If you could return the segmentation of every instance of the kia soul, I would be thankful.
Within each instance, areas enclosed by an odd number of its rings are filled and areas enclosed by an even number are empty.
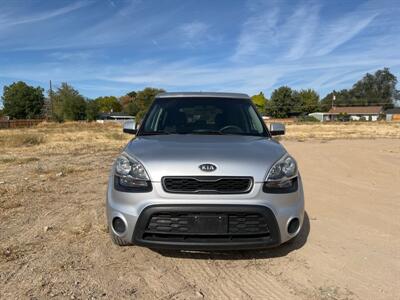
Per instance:
[[[123,132],[137,135],[126,146],[113,165],[109,180],[106,204],[108,226],[113,242],[119,245],[138,245],[153,248],[168,248],[186,250],[232,250],[262,248],[277,246],[295,237],[301,230],[304,213],[304,199],[301,177],[295,160],[273,136],[284,134],[284,124],[272,123],[268,129],[248,95],[234,93],[164,93],[157,96],[137,130],[133,121],[125,122]]]

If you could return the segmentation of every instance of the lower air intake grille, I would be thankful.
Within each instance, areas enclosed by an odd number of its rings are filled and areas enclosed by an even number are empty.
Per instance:
[[[151,215],[146,231],[148,233],[152,233],[189,234],[269,234],[268,220],[267,217],[261,214],[231,213],[224,214],[220,213],[216,213],[212,214],[208,213],[186,214],[168,214],[163,213]]]

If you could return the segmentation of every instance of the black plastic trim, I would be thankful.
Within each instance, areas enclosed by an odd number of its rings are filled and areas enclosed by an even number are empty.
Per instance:
[[[291,178],[292,184],[292,186],[287,188],[273,188],[266,186],[266,183],[263,184],[263,191],[264,193],[277,194],[284,194],[297,192],[298,188],[298,178],[296,177],[292,179]]]
[[[137,129],[133,129],[123,128],[123,132],[129,134],[133,134],[133,135],[137,133]]]
[[[128,187],[124,186],[119,183],[119,178],[118,176],[114,176],[114,189],[121,192],[138,193],[144,193],[151,192],[153,189],[151,182],[152,181],[147,181],[147,186],[145,187]]]
[[[281,243],[279,228],[275,217],[272,211],[268,208],[264,206],[254,205],[153,205],[145,208],[141,213],[136,224],[132,240],[134,244],[151,248],[164,249],[195,250],[232,250],[259,249],[277,246]],[[236,213],[254,213],[261,214],[268,219],[269,233],[265,235],[256,234],[254,235],[248,234],[236,235],[227,233],[225,234],[217,234],[197,235],[192,233],[183,238],[179,241],[176,240],[176,235],[166,233],[157,239],[149,239],[146,229],[153,214],[158,214],[160,213],[219,213],[223,214]],[[183,232],[182,236],[186,236]]]
[[[164,191],[168,193],[179,194],[246,194],[250,192],[253,188],[254,182],[253,178],[248,176],[166,176],[162,178],[162,184]],[[168,189],[165,184],[165,178],[174,178],[191,179],[195,179],[199,181],[204,181],[202,182],[210,181],[214,182],[225,179],[244,179],[249,180],[249,185],[246,190],[237,192],[238,191],[226,191],[226,192],[214,190],[182,191],[173,191]]]
[[[270,132],[271,136],[275,136],[284,135],[285,133],[286,132],[282,130],[280,131],[273,131],[271,130]]]

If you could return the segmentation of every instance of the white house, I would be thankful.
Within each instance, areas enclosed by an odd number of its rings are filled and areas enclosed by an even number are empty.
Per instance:
[[[122,112],[112,112],[110,113],[102,113],[96,118],[96,122],[100,123],[111,122],[117,122],[122,124],[126,121],[131,120],[135,120],[135,117]]]
[[[322,122],[329,121],[337,121],[342,120],[343,116],[349,120],[356,121],[362,120],[371,121],[377,121],[380,116],[384,114],[383,107],[381,106],[349,106],[347,107],[332,107],[327,113],[323,113],[319,112],[309,114],[309,116],[313,116]]]

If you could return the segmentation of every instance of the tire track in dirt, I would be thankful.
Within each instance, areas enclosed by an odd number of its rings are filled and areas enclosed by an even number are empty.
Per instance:
[[[272,275],[267,272],[262,268],[250,266],[246,266],[247,262],[237,261],[230,263],[226,261],[216,260],[212,261],[195,259],[189,259],[178,262],[180,271],[185,277],[190,278],[195,282],[208,297],[216,299],[248,298],[265,299],[287,299],[294,296],[287,292],[288,288],[284,286]]]

